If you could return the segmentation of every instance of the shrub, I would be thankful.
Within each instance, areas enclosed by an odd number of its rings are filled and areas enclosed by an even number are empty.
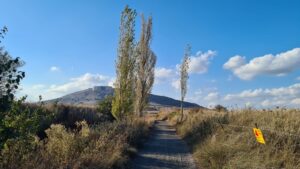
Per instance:
[[[23,168],[23,164],[25,163],[32,158],[35,154],[33,153],[36,149],[38,145],[38,140],[36,137],[32,136],[27,136],[29,137],[21,137],[7,140],[5,144],[4,143],[4,147],[1,151],[0,160],[0,168],[10,169]]]
[[[114,118],[112,115],[112,101],[113,97],[111,96],[106,96],[103,100],[98,103],[97,110],[103,117],[104,118],[111,121],[115,119]]]
[[[108,122],[92,126],[89,126],[86,121],[76,123],[76,129],[68,129],[60,124],[53,124],[50,128],[46,130],[47,138],[42,141],[33,141],[33,148],[24,150],[17,151],[20,147],[22,148],[25,144],[20,143],[18,144],[13,144],[9,151],[3,151],[5,156],[1,156],[2,160],[0,164],[2,168],[21,168],[28,169],[32,168],[45,169],[52,169],[61,168],[65,169],[70,168],[99,168],[103,169],[120,168],[124,168],[129,158],[129,156],[133,147],[137,146],[142,137],[144,137],[147,132],[147,126],[142,121],[134,121],[130,123],[120,122]]]
[[[37,105],[35,109],[33,109],[26,105],[24,105],[24,102],[26,98],[25,97],[17,101],[14,101],[9,111],[4,112],[5,115],[3,119],[1,119],[0,134],[0,146],[3,147],[7,140],[12,139],[23,138],[27,138],[31,139],[31,137],[34,137],[43,126],[41,125],[44,123],[51,120],[51,116],[44,111],[42,107],[42,104],[38,105]]]
[[[218,105],[215,106],[215,110],[219,112],[222,112],[220,111],[225,112],[227,111],[227,108],[223,106],[218,104]]]

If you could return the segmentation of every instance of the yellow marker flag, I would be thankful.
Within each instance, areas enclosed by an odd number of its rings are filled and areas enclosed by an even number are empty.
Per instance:
[[[265,144],[265,141],[262,133],[260,129],[256,128],[253,128],[253,131],[255,135],[257,142],[262,143],[260,144]]]

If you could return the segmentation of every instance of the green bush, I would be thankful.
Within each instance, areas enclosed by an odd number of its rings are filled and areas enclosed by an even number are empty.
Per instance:
[[[115,119],[114,118],[112,115],[112,103],[113,97],[111,96],[106,96],[103,100],[98,103],[97,108],[98,113],[100,113],[103,117],[104,118],[111,121]]]
[[[38,105],[35,109],[32,109],[28,106],[24,104],[24,102],[26,98],[24,96],[22,99],[13,102],[10,110],[5,112],[3,112],[4,116],[4,118],[0,120],[1,121],[0,130],[0,146],[3,147],[7,140],[11,139],[15,139],[22,138],[31,140],[31,137],[33,137],[37,134],[40,129],[41,131],[42,124],[46,123],[47,121],[51,121],[52,117],[51,115],[44,111],[43,107],[42,109],[42,104]]]

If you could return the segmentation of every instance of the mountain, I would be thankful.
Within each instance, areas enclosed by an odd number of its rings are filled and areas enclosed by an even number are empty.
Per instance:
[[[113,95],[114,91],[113,87],[107,86],[97,86],[95,87],[80,91],[63,96],[59,98],[47,101],[45,102],[48,103],[58,102],[58,104],[80,105],[93,105],[105,98],[106,96],[110,96]],[[164,96],[162,96],[151,94],[149,98],[150,106],[151,107],[180,107],[180,101]],[[184,102],[183,106],[186,108],[194,108],[198,107],[198,108],[202,107],[197,104],[188,102]]]

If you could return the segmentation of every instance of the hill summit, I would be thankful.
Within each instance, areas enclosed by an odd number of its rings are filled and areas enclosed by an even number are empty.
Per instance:
[[[113,88],[109,86],[95,86],[95,87],[76,92],[63,96],[59,98],[47,101],[45,102],[49,103],[54,102],[58,102],[58,104],[79,105],[93,105],[102,100],[107,96],[112,96],[114,92],[114,88]],[[149,100],[149,104],[150,106],[159,107],[180,107],[180,101],[178,100],[173,99],[169,97],[150,94]],[[202,107],[197,104],[188,102],[184,102],[183,106],[186,108],[200,108]]]

